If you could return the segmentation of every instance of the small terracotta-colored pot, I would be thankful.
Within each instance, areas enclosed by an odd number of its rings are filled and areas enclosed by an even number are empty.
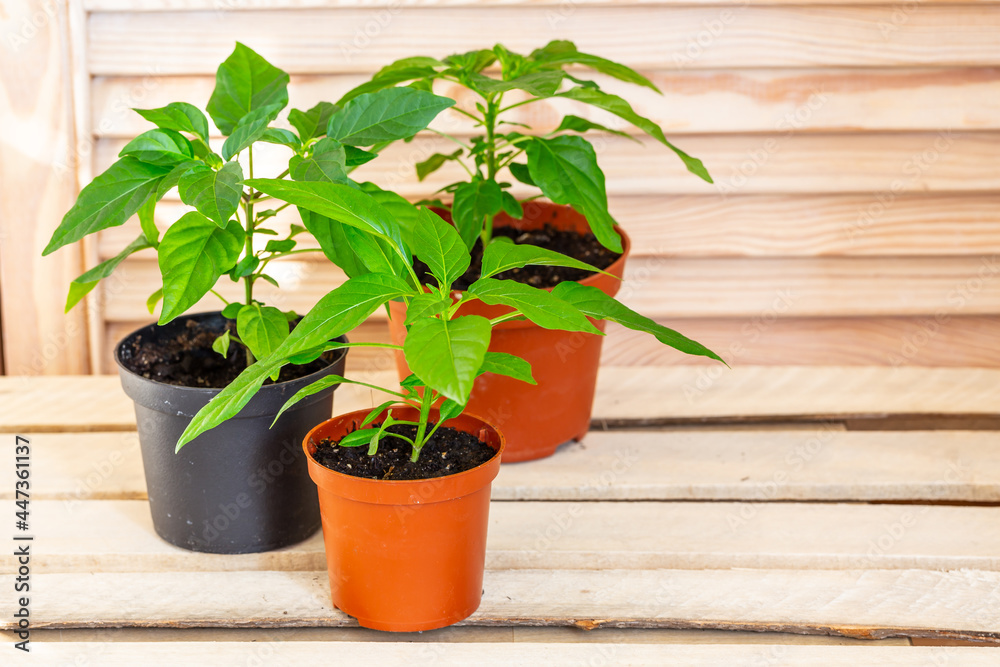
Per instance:
[[[471,413],[482,415],[503,431],[506,442],[503,463],[540,459],[552,455],[560,444],[582,438],[589,428],[603,337],[593,334],[547,330],[527,321],[509,321],[499,324],[493,331],[489,350],[517,355],[531,363],[536,386],[503,376],[488,373],[477,379],[467,408]],[[494,226],[511,226],[526,230],[543,228],[546,224],[583,233],[590,231],[586,219],[570,207],[541,202],[530,202],[524,205],[524,218],[515,221],[504,214],[497,215]],[[583,280],[579,284],[595,286],[612,297],[619,291],[630,246],[629,238],[620,227],[616,229],[622,236],[624,252],[606,271],[614,276],[595,274]],[[406,335],[405,323],[406,307],[402,302],[392,301],[390,305],[390,331],[393,343],[402,345]],[[459,309],[460,316],[473,314],[493,318],[512,311],[506,306],[489,306],[480,301],[473,301]],[[405,378],[410,372],[401,351],[396,351],[396,360],[400,378]],[[604,332],[604,321],[594,321],[595,325]]]
[[[363,627],[396,632],[422,631],[444,627],[465,619],[477,609],[481,601],[491,485],[498,472],[504,439],[500,432],[479,418],[466,414],[446,421],[446,425],[474,435],[498,452],[492,459],[471,470],[444,477],[410,481],[382,481],[349,476],[324,467],[313,458],[317,443],[327,438],[338,440],[357,428],[370,411],[362,410],[331,418],[312,429],[303,441],[311,477],[317,486],[333,605],[357,619]],[[419,412],[413,408],[392,407],[394,417],[416,421]],[[437,420],[437,410],[431,411],[431,421]]]

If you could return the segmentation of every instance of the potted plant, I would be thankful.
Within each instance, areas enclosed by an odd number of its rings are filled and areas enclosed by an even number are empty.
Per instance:
[[[636,113],[625,99],[602,91],[597,82],[579,78],[569,67],[585,67],[625,82],[659,91],[646,77],[621,64],[580,51],[569,41],[554,41],[524,57],[501,46],[443,58],[413,57],[396,61],[377,72],[371,80],[346,93],[338,104],[345,104],[362,95],[403,85],[429,91],[436,81],[460,86],[471,92],[476,103],[452,107],[454,112],[469,118],[480,133],[468,140],[438,132],[456,144],[455,152],[435,154],[415,166],[420,180],[451,161],[462,165],[468,177],[441,188],[451,201],[431,200],[456,227],[465,246],[475,254],[471,268],[456,283],[456,289],[467,290],[484,273],[483,258],[492,244],[514,242],[559,251],[602,270],[544,264],[522,268],[508,268],[498,276],[550,290],[568,280],[595,287],[611,297],[617,293],[629,250],[629,240],[609,212],[604,179],[594,147],[581,135],[594,130],[631,138],[625,133],[572,114],[563,116],[558,126],[544,134],[534,133],[517,114],[521,107],[543,100],[570,100],[587,104],[624,119],[673,151],[692,173],[711,183],[704,165],[669,142],[658,125]],[[519,355],[530,362],[540,383],[527,389],[509,378],[489,375],[478,380],[470,403],[471,411],[503,420],[508,443],[504,456],[506,463],[550,456],[561,443],[584,436],[589,427],[601,349],[600,336],[549,330],[530,321],[505,321],[492,337],[491,350]],[[394,301],[389,310],[392,341],[402,343],[406,336],[407,313],[404,304]],[[485,298],[468,304],[463,312],[495,318],[510,312],[504,305]],[[519,199],[511,193],[514,180],[539,192]],[[409,374],[403,355],[396,354],[400,378]],[[530,419],[537,405],[548,406],[543,418]],[[499,70],[496,77],[487,73],[488,67]]]
[[[132,333],[118,344],[114,354],[125,391],[134,401],[151,511],[156,532],[168,542],[192,550],[220,553],[244,553],[273,549],[305,539],[319,527],[318,508],[299,445],[308,429],[332,414],[332,383],[271,425],[282,403],[318,378],[341,376],[348,344],[345,337],[331,343],[323,356],[272,374],[234,420],[175,455],[175,443],[194,415],[257,358],[266,357],[288,337],[299,316],[262,302],[256,288],[260,281],[278,284],[269,271],[277,260],[301,253],[321,251],[334,258],[345,242],[340,224],[307,212],[282,235],[273,226],[276,214],[292,204],[253,189],[254,151],[262,141],[289,149],[288,167],[277,178],[305,181],[342,179],[348,169],[376,156],[360,147],[412,136],[452,101],[424,91],[399,91],[390,99],[401,111],[387,118],[360,99],[342,108],[323,102],[306,111],[292,109],[287,117],[295,132],[274,125],[287,103],[289,75],[239,43],[221,66],[206,110],[225,139],[220,148],[210,145],[208,119],[197,107],[180,101],[161,108],[135,110],[157,127],[134,138],[121,150],[120,159],[85,187],[44,250],[45,255],[96,232],[123,224],[138,213],[139,235],[122,252],[81,275],[69,287],[68,311],[129,255],[149,248],[156,252],[163,285],[148,301],[151,314],[160,302],[159,322]],[[175,186],[190,209],[161,236],[152,218],[157,202]],[[221,312],[186,315],[209,292],[221,298]],[[225,278],[242,284],[242,299],[227,301],[215,288]],[[326,136],[328,122],[342,129],[350,144]],[[319,248],[299,246],[307,231],[317,238]]]
[[[430,629],[456,622],[474,612],[480,601],[490,483],[497,473],[507,425],[465,414],[474,383],[482,376],[506,377],[527,387],[535,383],[530,364],[515,355],[490,350],[494,334],[506,322],[522,317],[545,329],[602,335],[591,319],[616,321],[692,353],[719,358],[706,348],[630,310],[597,288],[567,281],[550,291],[495,277],[503,271],[535,264],[597,269],[555,251],[509,243],[490,243],[482,255],[482,276],[457,295],[453,287],[472,265],[472,254],[457,229],[429,209],[392,199],[392,211],[381,203],[385,195],[346,183],[252,179],[248,185],[258,191],[338,221],[357,232],[358,273],[325,295],[278,346],[247,369],[196,415],[178,441],[178,449],[238,414],[266,379],[289,364],[305,364],[341,344],[336,341],[393,299],[406,305],[408,335],[402,344],[372,343],[402,353],[412,372],[398,389],[382,389],[392,398],[374,409],[342,415],[315,427],[303,441],[313,480],[318,484],[333,603],[368,627],[401,631]],[[329,375],[299,390],[282,408],[286,409],[347,378]],[[481,301],[506,306],[505,313],[490,317],[468,312],[467,305]],[[540,404],[533,409],[543,415],[553,406]],[[415,266],[429,267],[421,276]]]

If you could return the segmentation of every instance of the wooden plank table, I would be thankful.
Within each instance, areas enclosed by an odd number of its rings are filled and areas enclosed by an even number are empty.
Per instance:
[[[15,433],[32,440],[32,647],[54,663],[118,665],[183,663],[211,654],[225,664],[297,664],[335,655],[341,663],[368,661],[449,664],[662,664],[668,658],[690,664],[852,665],[857,664],[997,664],[996,655],[972,646],[911,646],[953,640],[1000,646],[1000,370],[974,369],[763,367],[724,369],[680,365],[668,368],[602,368],[591,435],[542,461],[504,466],[494,485],[484,598],[480,610],[459,626],[432,632],[395,635],[365,630],[330,605],[321,536],[265,555],[223,556],[187,552],[160,541],[151,528],[132,409],[115,377],[0,378],[0,440],[11,466]],[[340,412],[377,404],[383,398],[356,387],[341,387],[334,406]],[[13,595],[0,596],[0,629],[11,643]],[[0,550],[0,569],[7,577],[19,567],[12,549]],[[13,516],[13,477],[0,491]],[[366,379],[385,382],[392,376],[376,371]],[[166,653],[153,644],[172,642]]]

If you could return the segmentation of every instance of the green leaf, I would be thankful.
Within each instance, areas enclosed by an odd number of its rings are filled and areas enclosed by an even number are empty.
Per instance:
[[[268,240],[264,250],[268,252],[283,253],[291,250],[296,246],[296,241],[292,239],[283,239],[281,240]]]
[[[418,217],[419,209],[414,205],[401,196],[394,192],[382,189],[373,183],[366,182],[357,184],[356,187],[367,194],[386,210],[399,225],[403,241],[407,247],[412,246],[412,237],[413,231],[418,223]]]
[[[154,313],[156,305],[162,298],[162,287],[149,296],[146,302],[147,309],[150,314]]]
[[[442,288],[450,289],[452,283],[470,267],[471,256],[456,229],[430,210],[423,208],[418,212],[418,223],[413,231],[412,248],[417,257],[426,263]]]
[[[419,181],[423,181],[427,176],[437,170],[447,162],[459,159],[462,153],[462,149],[459,149],[450,154],[435,153],[426,160],[419,162],[415,165]]]
[[[271,104],[255,109],[249,112],[239,120],[224,143],[222,149],[222,158],[228,161],[262,137],[268,128],[268,124],[275,119],[283,106],[278,104]]]
[[[289,323],[284,314],[277,308],[262,305],[258,303],[243,305],[237,316],[237,331],[241,340],[251,351],[256,359],[265,358],[289,336]]]
[[[487,352],[478,374],[490,373],[507,376],[536,386],[537,382],[533,377],[531,364],[520,357],[511,354],[498,352]]]
[[[529,56],[536,62],[549,65],[560,65],[576,64],[585,66],[623,81],[650,88],[656,92],[660,92],[656,86],[647,78],[628,67],[598,56],[579,52],[572,42],[564,40],[554,40],[541,49],[537,49]]]
[[[231,342],[230,331],[227,329],[224,333],[216,338],[213,342],[212,349],[223,357],[227,357],[229,348]]]
[[[489,320],[483,317],[471,315],[448,320],[429,318],[418,321],[409,330],[404,345],[404,355],[411,370],[430,388],[459,403],[466,403],[490,342],[491,326]]]
[[[317,347],[354,329],[376,310],[390,300],[413,294],[414,288],[401,279],[392,275],[371,273],[350,279],[324,296],[303,318],[285,341],[273,354],[285,357]]]
[[[454,194],[452,209],[452,214],[455,226],[468,249],[473,247],[484,226],[485,217],[495,215],[503,209],[502,196],[502,191],[497,183],[492,180],[485,180],[477,177],[470,182],[459,185]]]
[[[563,117],[561,122],[554,132],[569,131],[584,133],[590,130],[595,130],[609,133],[629,139],[638,143],[642,143],[627,133],[617,130],[612,129],[608,127],[574,115],[568,115]]]
[[[524,214],[522,206],[512,194],[506,190],[503,190],[501,198],[502,210],[514,219],[521,219]]]
[[[453,399],[447,399],[441,403],[439,411],[439,422],[443,424],[445,422],[456,417],[460,416],[465,409],[467,405],[451,400]]]
[[[488,278],[504,271],[529,265],[552,266],[561,266],[580,269],[586,271],[598,273],[607,273],[591,265],[555,251],[528,244],[515,244],[509,239],[502,237],[496,237],[485,250],[482,260],[482,272],[481,277]]]
[[[553,295],[551,292],[516,282],[491,278],[481,278],[470,286],[468,293],[479,298],[488,305],[505,305],[517,310],[534,323],[546,329],[586,332],[603,335],[584,315],[579,309]]]
[[[428,293],[422,293],[412,298],[407,305],[405,324],[408,326],[423,318],[430,317],[444,312],[452,306],[452,300],[448,297],[442,297],[440,293],[436,292],[430,292]]]
[[[201,162],[192,160],[184,163],[179,164],[172,169],[162,178],[157,186],[155,196],[156,201],[161,200],[169,190],[178,185],[182,176],[193,168],[204,166]]]
[[[548,139],[534,137],[525,145],[531,177],[546,196],[555,203],[571,205],[586,217],[591,229],[600,243],[615,252],[622,252],[621,240],[614,228],[616,223],[608,211],[604,175],[597,164],[596,154],[591,144],[581,137],[564,135]]]
[[[244,181],[242,169],[237,161],[225,163],[218,172],[206,166],[197,166],[181,176],[178,186],[180,196],[183,202],[194,207],[220,227],[225,227],[238,209]]]
[[[360,422],[359,428],[363,428],[367,426],[380,416],[380,414],[388,408],[398,402],[394,400],[389,400],[372,409],[361,423]]]
[[[185,102],[175,102],[162,107],[154,109],[134,109],[139,115],[163,129],[187,132],[194,134],[207,144],[209,135],[209,129],[208,122],[205,116],[197,107]]]
[[[290,176],[297,181],[323,181],[341,183],[347,183],[346,168],[346,157],[344,147],[340,142],[329,138],[323,138],[312,147],[311,153],[308,157],[294,156],[289,161]]]
[[[71,282],[64,312],[68,312],[96,286],[100,280],[107,278],[122,261],[133,253],[152,247],[144,234],[140,235],[116,256],[99,264],[78,277]]]
[[[42,254],[47,255],[64,246],[75,242],[90,234],[123,224],[134,214],[156,190],[159,180],[170,170],[165,167],[144,163],[132,157],[125,157],[116,162],[83,189],[72,208],[66,213]]]
[[[469,80],[471,86],[485,93],[490,94],[517,89],[523,90],[539,98],[549,98],[557,92],[565,75],[561,70],[544,70],[525,74],[511,80],[503,81],[491,78],[481,74],[469,74]]]
[[[228,272],[234,283],[240,279],[250,275],[256,271],[260,263],[260,258],[255,255],[246,255]]]
[[[451,55],[444,59],[444,63],[454,68],[467,73],[476,73],[480,72],[491,65],[496,61],[496,54],[491,50],[482,49],[459,54]]]
[[[219,67],[216,76],[216,85],[208,104],[207,109],[216,125],[224,136],[229,136],[242,118],[252,111],[277,103],[279,110],[288,104],[287,86],[289,75],[271,64],[251,49],[238,42],[233,52]]]
[[[443,110],[455,104],[453,100],[423,91],[405,88],[389,88],[373,93],[362,94],[346,104],[343,109],[331,116],[327,130],[327,135],[348,145],[359,146],[370,146],[377,143],[408,138],[425,128]]]
[[[351,169],[358,167],[376,158],[378,153],[368,151],[352,146],[345,146],[346,158],[346,166]]]
[[[535,186],[535,183],[531,176],[529,168],[526,164],[516,163],[509,163],[508,168],[514,178],[523,183],[530,186]]]
[[[163,280],[163,306],[158,323],[162,325],[171,321],[199,301],[216,283],[223,273],[232,268],[236,263],[243,246],[244,232],[238,223],[232,222],[223,229],[200,213],[192,211],[184,215],[166,231],[160,244],[158,261]]]
[[[402,259],[394,250],[388,241],[351,226],[344,226],[343,231],[348,246],[355,254],[367,270],[374,273],[385,273],[403,277],[409,276],[409,272],[404,264]]]
[[[354,384],[382,391],[381,387],[367,383],[355,381],[335,374],[331,374],[323,377],[301,389],[283,404],[276,416],[272,426],[284,412],[303,399],[315,394],[329,387],[341,384]],[[396,403],[396,401],[389,401],[376,408],[369,415],[375,414],[375,418],[387,406]],[[363,442],[359,442],[355,445],[340,445],[343,446],[358,446],[369,443],[367,439]],[[366,417],[366,421],[361,424],[362,428],[371,422]],[[369,440],[372,432],[368,431]]]
[[[325,256],[352,278],[369,272],[350,246],[344,230],[345,226],[338,221],[303,208],[297,207],[305,226],[316,239]]]
[[[347,92],[337,103],[342,106],[361,95],[373,93],[405,82],[426,79],[432,79],[438,74],[432,65],[410,64],[418,58],[404,59],[409,62],[398,61],[385,67],[374,75],[372,79]],[[444,65],[439,61],[435,61],[440,65]]]
[[[330,118],[340,107],[329,102],[321,101],[307,111],[293,109],[289,112],[288,121],[295,128],[302,143],[324,135]]]
[[[148,198],[138,211],[138,216],[141,228],[146,239],[152,247],[157,247],[159,243],[159,231],[155,224],[154,215],[155,208],[157,200],[154,194]]]
[[[301,149],[302,144],[298,137],[291,131],[281,128],[268,128],[260,135],[259,140],[264,142],[288,146],[297,152]]]
[[[689,155],[675,146],[665,138],[661,128],[653,121],[637,114],[624,98],[587,87],[576,87],[559,94],[560,97],[565,97],[598,107],[620,117],[636,126],[673,151],[682,160],[689,171],[711,184],[713,180],[700,160]]]
[[[252,179],[245,182],[251,187],[289,203],[296,205],[365,231],[371,232],[388,240],[398,249],[401,257],[409,257],[402,240],[399,224],[388,211],[370,196],[348,185],[324,182],[302,182],[279,179]]]
[[[131,156],[145,163],[171,167],[190,160],[194,157],[190,142],[182,135],[173,130],[155,129],[142,133],[127,144],[119,153],[119,157]]]
[[[231,302],[225,306],[221,312],[221,315],[226,318],[235,320],[240,310],[243,306],[243,304],[239,302]]]
[[[665,344],[687,354],[708,357],[719,361],[723,361],[718,355],[702,345],[652,320],[633,311],[596,287],[583,285],[573,282],[567,282],[557,285],[553,290],[553,294],[574,306],[590,317],[616,322],[632,330],[649,333]]]

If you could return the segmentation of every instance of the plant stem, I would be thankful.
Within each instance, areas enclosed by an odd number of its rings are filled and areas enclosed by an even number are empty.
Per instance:
[[[426,443],[426,439],[430,436],[425,436],[430,409],[434,401],[433,390],[426,386],[421,402],[420,411],[420,419],[411,457],[411,462],[416,462],[423,447]]]
[[[499,110],[499,103],[502,98],[502,93],[497,99],[492,95],[487,96],[486,112],[483,121],[486,127],[487,138],[486,155],[487,179],[495,181],[498,170],[496,156],[497,149],[496,132],[496,123]],[[486,215],[481,233],[481,238],[484,250],[492,240],[493,215]]]
[[[254,228],[253,205],[254,201],[252,188],[245,205],[245,256],[250,257],[253,253],[253,238]],[[251,274],[244,277],[245,299],[245,304],[250,305],[253,301],[253,285],[255,276]],[[254,356],[249,347],[244,345],[246,356],[247,367],[251,365],[255,362]],[[253,151],[252,146],[248,149],[249,161],[249,175],[252,180],[253,176]]]

